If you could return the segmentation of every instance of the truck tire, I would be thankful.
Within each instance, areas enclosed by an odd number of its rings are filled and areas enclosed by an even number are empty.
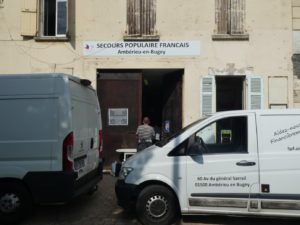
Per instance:
[[[172,191],[166,187],[161,185],[152,185],[143,189],[140,193],[137,199],[136,210],[137,216],[141,223],[145,225],[169,225],[174,223],[178,219],[180,214],[178,205],[177,200]]]
[[[26,188],[20,183],[16,182],[0,182],[0,221],[3,221],[5,225],[6,224],[13,224],[19,221],[29,214],[31,212],[32,208],[32,199],[30,194]]]

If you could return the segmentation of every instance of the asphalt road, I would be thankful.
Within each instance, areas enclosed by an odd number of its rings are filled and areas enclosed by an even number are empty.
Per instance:
[[[36,206],[33,212],[26,220],[21,223],[21,225],[141,225],[136,219],[135,215],[129,215],[123,212],[121,208],[117,206],[114,191],[114,184],[117,178],[105,174],[103,180],[99,183],[99,187],[97,192],[90,196],[86,195],[76,199],[64,205],[48,205]],[[271,225],[300,225],[300,219],[298,220],[255,218],[229,217],[219,216],[191,216],[187,217],[184,217],[179,224],[186,225]]]

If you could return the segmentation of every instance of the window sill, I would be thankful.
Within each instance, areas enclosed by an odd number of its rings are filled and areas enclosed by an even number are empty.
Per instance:
[[[45,42],[48,41],[62,42],[66,42],[70,40],[69,39],[68,37],[64,37],[48,36],[39,36],[34,38],[36,42],[37,41],[43,42],[44,40]]]
[[[236,35],[228,34],[216,34],[212,35],[212,40],[215,41],[248,41],[249,39],[249,34],[234,34]]]
[[[123,41],[159,41],[160,37],[159,35],[144,35],[140,36],[134,35],[124,35],[123,39],[125,40]]]

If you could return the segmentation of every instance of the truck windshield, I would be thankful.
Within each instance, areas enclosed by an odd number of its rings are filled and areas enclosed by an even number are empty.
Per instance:
[[[165,145],[171,140],[175,138],[181,134],[194,125],[208,118],[209,117],[205,117],[203,118],[202,118],[190,124],[178,131],[173,134],[169,137],[162,140],[156,143],[154,144],[159,147],[163,147]]]

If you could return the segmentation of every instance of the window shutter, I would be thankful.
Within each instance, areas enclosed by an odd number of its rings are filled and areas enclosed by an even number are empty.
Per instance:
[[[153,35],[155,30],[156,16],[156,0],[142,0],[141,11],[142,15],[141,28],[142,35]]]
[[[70,37],[71,41],[74,37],[75,39],[75,1],[73,0],[68,0],[67,6],[68,8],[67,19],[68,17],[67,22],[68,20],[67,25],[67,35]]]
[[[228,32],[229,21],[230,15],[230,10],[229,12],[230,6],[230,0],[215,0],[215,17],[217,33],[220,34],[227,34]]]
[[[150,1],[150,17],[149,21],[150,21],[149,29],[150,29],[149,33],[150,35],[154,35],[155,34],[156,18],[156,0],[147,0]]]
[[[244,29],[245,11],[245,0],[231,0],[230,10],[231,12],[231,17],[230,28],[231,34],[242,34],[244,33]]]
[[[22,0],[21,19],[21,35],[26,36],[35,36],[37,31],[37,0]]]
[[[202,78],[202,82],[201,89],[202,87],[201,94],[201,105],[202,115],[209,115],[215,112],[215,78],[212,76],[205,76]]]
[[[261,77],[247,77],[248,85],[248,109],[262,109],[263,107],[263,81]]]
[[[140,27],[141,17],[140,19],[141,4],[140,0],[127,0],[127,27],[128,35],[140,35],[141,33]]]

